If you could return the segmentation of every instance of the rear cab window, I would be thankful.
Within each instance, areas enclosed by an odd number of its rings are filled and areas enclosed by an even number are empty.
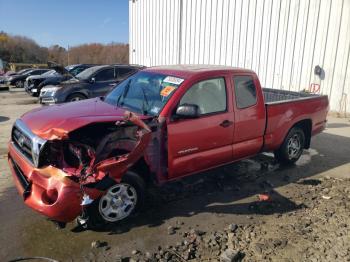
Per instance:
[[[237,107],[237,108],[242,109],[247,108],[253,106],[257,103],[257,95],[256,86],[255,86],[253,77],[249,75],[242,75],[240,76],[235,76],[233,77],[234,83],[234,87],[235,99]]]

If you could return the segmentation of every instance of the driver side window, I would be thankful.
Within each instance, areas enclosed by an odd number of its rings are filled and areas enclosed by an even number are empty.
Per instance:
[[[213,78],[215,79],[210,79],[199,82],[192,86],[184,95],[181,99],[179,105],[190,104],[194,104],[198,106],[200,115],[203,115],[215,113],[222,112],[226,111],[227,106],[226,91],[226,87],[224,78]]]
[[[115,78],[114,75],[114,69],[112,68],[108,68],[110,69],[106,69],[99,72],[95,75],[95,81],[106,81],[111,80]]]

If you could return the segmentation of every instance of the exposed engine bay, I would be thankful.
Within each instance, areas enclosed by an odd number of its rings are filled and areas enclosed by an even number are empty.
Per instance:
[[[63,225],[77,218],[86,223],[88,218],[86,210],[94,210],[91,214],[101,214],[106,222],[122,219],[130,214],[142,200],[137,200],[137,195],[141,194],[144,186],[139,184],[151,182],[161,183],[167,180],[167,151],[166,126],[163,118],[155,117],[144,117],[142,121],[137,115],[125,110],[123,116],[105,121],[91,122],[69,132],[65,129],[52,128],[32,133],[21,120],[17,120],[12,132],[12,140],[10,144],[9,164],[16,178],[16,185],[26,204],[38,212]],[[100,209],[95,211],[96,204]]]
[[[68,138],[62,139],[48,140],[41,152],[39,162],[41,166],[51,165],[62,170],[70,176],[73,180],[82,184],[86,184],[93,183],[102,179],[107,175],[117,181],[124,172],[142,156],[151,139],[151,129],[133,113],[126,112],[124,121],[95,123],[85,126],[70,133]]]

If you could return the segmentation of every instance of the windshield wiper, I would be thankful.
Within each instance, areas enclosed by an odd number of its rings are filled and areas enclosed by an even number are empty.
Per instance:
[[[145,115],[147,115],[148,111],[147,109],[146,111],[145,107],[146,105],[148,110],[149,106],[148,98],[147,97],[144,89],[143,86],[140,86],[144,98],[142,104],[142,113]]]
[[[123,99],[124,100],[130,88],[131,79],[130,79],[124,89],[123,92],[118,98],[116,102],[116,106],[119,107],[122,103],[121,96]]]

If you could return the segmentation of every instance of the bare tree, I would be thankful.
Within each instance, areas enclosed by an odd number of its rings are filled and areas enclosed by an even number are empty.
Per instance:
[[[21,36],[13,36],[4,32],[0,32],[0,58],[7,62],[30,63],[45,63],[48,61],[52,61],[66,66],[68,62],[68,51],[69,53],[69,63],[72,64],[83,63],[102,64],[129,63],[129,48],[128,44],[116,43],[105,44],[95,43],[81,45],[72,47],[68,50],[58,45],[54,45],[48,48],[39,46],[35,41],[29,38]]]

